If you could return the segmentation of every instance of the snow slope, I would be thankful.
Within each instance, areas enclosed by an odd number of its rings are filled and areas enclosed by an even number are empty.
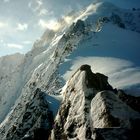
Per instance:
[[[140,85],[140,68],[139,61],[140,57],[138,52],[140,51],[139,41],[140,37],[139,33],[134,32],[122,29],[115,26],[114,25],[106,24],[100,32],[96,33],[92,32],[85,38],[79,42],[77,49],[67,58],[67,62],[64,63],[60,66],[66,68],[66,70],[62,71],[62,75],[66,81],[70,77],[71,73],[77,69],[81,64],[85,63],[89,64],[93,67],[93,71],[97,72],[98,71],[103,73],[109,76],[111,84],[115,87],[120,88],[126,89],[131,87],[134,86],[136,91],[139,89]],[[126,76],[128,75],[132,75],[130,77]],[[126,39],[123,38],[125,37]]]
[[[13,106],[15,102],[15,101],[19,96],[19,90],[21,87],[22,78],[21,78],[23,59],[24,61],[24,55],[19,54],[15,54],[13,55],[5,56],[0,58],[0,107],[0,122],[2,121],[9,111],[12,105]]]
[[[106,2],[106,1],[114,4],[115,5],[116,5],[122,8],[128,9],[131,8],[129,9],[134,8],[139,8],[140,4],[139,0],[116,0],[118,1],[114,0],[96,0],[98,1],[102,1]]]

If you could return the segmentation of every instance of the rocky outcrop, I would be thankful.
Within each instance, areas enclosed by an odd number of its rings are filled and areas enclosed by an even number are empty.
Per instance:
[[[131,119],[135,119],[140,117],[140,114],[137,112],[136,112],[120,100],[113,92],[109,91],[101,91],[103,92],[98,92],[94,98],[92,99],[91,106],[91,119],[93,123],[92,124],[93,128],[107,128],[114,127],[129,128],[131,125],[130,121]]]
[[[118,92],[117,93],[119,98],[128,105],[135,110],[139,112],[140,112],[140,97],[136,97],[129,95],[128,95],[122,90],[118,90]]]
[[[55,119],[54,118],[54,108],[52,109],[51,105],[52,103],[56,105],[56,101],[50,96],[47,93],[43,92],[38,88],[33,92],[30,98],[21,109],[20,113],[13,123],[9,123],[9,127],[3,127],[3,131],[1,131],[2,139],[5,140],[42,140],[46,139],[53,140],[67,140],[71,139],[76,140],[124,140],[134,140],[139,136],[138,132],[140,123],[139,102],[139,98],[130,96],[125,94],[122,90],[118,90],[114,89],[108,82],[108,77],[103,74],[99,73],[93,73],[89,65],[85,64],[80,67],[72,76],[63,88],[62,90],[63,100],[60,107]],[[55,108],[55,112],[57,112],[56,107]]]
[[[30,102],[26,103],[25,108],[24,112],[23,110],[22,112],[14,123],[10,126],[9,130],[6,131],[5,138],[3,139],[8,140],[17,140],[22,139],[24,140],[28,138],[33,139],[41,139],[43,138],[48,139],[48,137],[52,128],[53,124],[53,113],[49,108],[48,103],[46,99],[46,93],[42,92],[41,91],[40,89],[36,89],[32,98]]]
[[[140,114],[134,110],[124,102],[118,98],[118,95],[113,91],[115,91],[108,82],[106,76],[98,73],[96,74],[92,72],[89,65],[82,65],[76,72],[67,83],[64,88],[63,92],[64,98],[62,104],[56,117],[55,122],[54,129],[52,130],[51,139],[54,140],[62,139],[67,140],[67,139],[80,140],[90,140],[94,139],[99,140],[110,140],[114,139],[119,140],[127,140],[137,135],[134,132],[138,126],[136,122],[140,122]]]
[[[100,73],[92,73],[91,68],[89,65],[82,65],[80,68],[81,71],[85,71],[86,73],[85,72],[86,86],[89,88],[95,88],[97,90],[113,90],[113,89],[109,83],[108,82],[108,77]]]
[[[110,16],[110,21],[111,19],[112,23],[118,25],[118,27],[123,28],[125,28],[125,25],[122,21],[121,17],[119,15],[112,13],[111,18]]]

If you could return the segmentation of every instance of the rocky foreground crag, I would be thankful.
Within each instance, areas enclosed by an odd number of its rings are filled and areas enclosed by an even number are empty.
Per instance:
[[[120,90],[113,89],[107,80],[108,80],[107,76],[99,73],[94,74],[91,70],[89,65],[82,65],[77,71],[71,78],[66,85],[63,92],[64,98],[61,106],[55,120],[55,127],[52,131],[51,139],[57,140],[61,139],[68,140],[66,139],[81,140],[120,140],[137,139],[139,126],[140,122],[140,115],[138,112],[139,110],[135,109],[139,107],[140,100],[134,97],[131,97],[127,95]],[[129,102],[137,102],[137,105],[135,107]]]
[[[36,89],[33,94],[30,101],[26,103],[26,105],[16,121],[13,124],[5,133],[4,140],[67,140],[128,140],[135,140],[139,137],[138,133],[140,124],[140,112],[139,108],[140,104],[140,100],[139,97],[134,97],[126,94],[121,90],[114,89],[108,82],[108,77],[100,73],[92,73],[90,65],[82,65],[71,77],[62,90],[63,99],[58,112],[56,116],[54,116],[53,111],[49,107],[49,103],[47,99],[47,93],[42,92],[40,89]]]

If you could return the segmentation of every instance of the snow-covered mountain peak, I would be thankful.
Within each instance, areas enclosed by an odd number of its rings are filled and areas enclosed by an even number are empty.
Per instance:
[[[67,16],[66,17],[70,19],[69,21],[69,25],[73,24],[73,22],[75,23],[79,20],[81,20],[85,22],[85,25],[90,26],[91,30],[97,31],[95,29],[98,22],[100,19],[100,22],[110,22],[114,24],[116,24],[120,27],[121,27],[138,32],[140,31],[139,20],[140,22],[139,13],[140,12],[138,9],[134,10],[130,9],[123,9],[117,6],[116,6],[114,2],[113,3],[106,1],[97,1],[91,4],[87,7],[79,12],[73,13],[73,15]]]
[[[100,73],[93,73],[91,70],[91,66],[86,64],[84,65],[82,65],[72,76],[68,81],[66,85],[71,85],[71,89],[74,85],[76,88],[80,88],[81,87],[86,89],[87,88],[92,88],[99,91],[104,90],[112,90],[112,88],[109,84],[108,81],[108,77]]]
[[[50,29],[46,29],[46,30],[40,39],[35,42],[32,50],[35,52],[40,52],[38,53],[45,51],[48,46],[54,42],[58,41],[66,32],[69,32],[69,27],[75,23],[80,20],[84,21],[84,22],[87,27],[85,28],[90,29],[96,31],[96,27],[99,22],[104,22],[109,21],[113,23],[114,24],[118,24],[118,22],[119,22],[125,26],[128,29],[139,32],[140,31],[139,20],[139,11],[132,11],[132,9],[123,9],[116,6],[115,7],[115,3],[108,2],[108,1],[101,0],[99,1],[94,2],[84,9],[78,12],[72,12],[72,14],[67,14],[69,15],[64,16],[59,20],[55,23],[60,26],[59,27],[57,30]]]
[[[59,112],[56,117],[55,122],[54,128],[52,131],[51,139],[54,140],[66,138],[64,139],[82,139],[80,140],[96,139],[96,129],[101,129],[104,133],[106,128],[110,128],[107,130],[112,130],[117,133],[120,131],[120,133],[125,135],[126,138],[130,137],[126,133],[128,128],[131,132],[133,126],[131,120],[140,119],[140,114],[132,109],[130,107],[120,100],[117,94],[117,90],[112,88],[107,81],[107,76],[100,73],[92,73],[90,66],[86,64],[81,66],[71,77],[64,87],[63,90],[64,99],[63,100],[60,107]],[[106,135],[101,133],[106,140]],[[113,134],[110,134],[110,137],[113,138]],[[107,135],[110,131],[105,132],[107,133]],[[113,128],[117,128],[114,131]],[[119,139],[119,136],[116,137]]]

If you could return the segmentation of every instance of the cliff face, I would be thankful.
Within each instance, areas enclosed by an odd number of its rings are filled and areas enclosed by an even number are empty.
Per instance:
[[[34,135],[34,133],[38,128],[38,132],[40,127],[41,130],[41,127],[43,132],[43,129],[46,133],[46,138],[47,136],[47,132],[49,136],[49,131],[52,126],[53,121],[53,113],[49,108],[47,100],[45,99],[46,95],[45,93],[41,92],[40,88],[39,90],[38,88],[35,92],[34,90],[34,96],[30,97],[31,101],[26,103],[24,107],[22,105],[21,109],[21,113],[22,112],[18,118],[13,123],[13,125],[8,129],[4,139],[11,140],[17,140],[22,138],[26,135],[30,135],[30,137]],[[49,129],[44,129],[47,127]]]
[[[52,131],[51,139],[76,139],[83,140],[94,139],[98,139],[102,136],[102,139],[127,139],[130,137],[127,132],[132,130],[133,125],[132,121],[138,121],[140,118],[140,114],[132,109],[122,101],[119,98],[117,94],[117,90],[115,90],[111,87],[107,81],[107,77],[105,75],[97,73],[95,74],[91,72],[90,66],[86,65],[82,65],[70,79],[65,86],[63,92],[64,98],[62,104],[56,117],[55,122],[54,128]],[[124,136],[120,136],[122,133]]]
[[[18,105],[18,111],[20,108],[20,114],[17,114],[17,118],[11,123],[10,119],[12,119],[12,113],[9,117],[9,121],[5,120],[11,124],[4,125],[0,134],[3,135],[3,140],[42,140],[46,139],[53,140],[71,140],[69,139],[78,140],[113,140],[111,139],[121,140],[136,139],[138,135],[138,130],[140,122],[140,116],[138,107],[139,103],[139,98],[126,95],[123,91],[115,89],[108,83],[108,77],[100,73],[93,73],[90,66],[86,64],[81,66],[71,77],[66,84],[62,89],[62,98],[61,106],[58,100],[44,92],[43,92],[38,88],[33,91],[32,95],[28,101],[23,104],[26,106]],[[132,103],[135,103],[135,109],[132,104]],[[14,111],[16,113],[16,107]],[[59,109],[57,114],[58,107]]]

